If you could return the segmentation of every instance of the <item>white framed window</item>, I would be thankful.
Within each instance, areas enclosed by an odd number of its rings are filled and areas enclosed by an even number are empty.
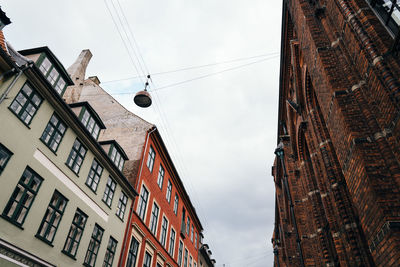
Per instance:
[[[149,193],[145,186],[143,184],[142,188],[139,201],[138,209],[137,211],[138,215],[142,220],[143,221],[145,220],[145,216],[147,205],[147,204]]]
[[[160,165],[158,175],[157,183],[160,189],[162,189],[163,183],[165,172],[165,171],[161,164]]]
[[[172,184],[170,180],[168,180],[167,190],[166,194],[166,198],[168,202],[169,203],[170,203],[172,191]]]
[[[151,216],[150,223],[149,228],[150,226],[150,230],[155,236],[156,234],[157,226],[158,222],[159,208],[158,206],[154,201]]]
[[[164,215],[163,218],[161,228],[161,234],[160,241],[163,247],[167,246],[166,245],[166,238],[168,226],[168,221],[166,217]]]
[[[152,146],[150,146],[148,155],[147,164],[146,164],[148,168],[150,171],[151,172],[152,172],[154,165],[155,158],[156,154]]]

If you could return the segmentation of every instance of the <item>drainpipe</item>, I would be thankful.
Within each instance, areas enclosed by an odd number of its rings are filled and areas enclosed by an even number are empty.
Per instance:
[[[283,170],[284,178],[283,180],[286,193],[288,197],[290,209],[290,212],[294,226],[295,233],[296,237],[297,248],[300,256],[300,262],[302,267],[305,267],[304,262],[302,251],[301,243],[299,235],[294,211],[294,206],[292,200],[290,191],[288,183],[288,176],[286,170],[284,159],[284,155],[283,144],[281,140],[280,142],[274,153],[280,158]]]
[[[123,261],[124,255],[126,251],[126,249],[128,245],[127,240],[128,242],[128,237],[129,229],[130,229],[132,225],[132,221],[133,215],[132,217],[134,203],[135,197],[132,201],[129,214],[129,218],[127,224],[127,226],[125,232],[124,240],[122,246],[122,252],[119,261],[118,266],[121,267],[123,266]]]
[[[18,70],[18,74],[16,75],[11,83],[7,88],[4,93],[0,96],[0,104],[2,103],[9,93],[12,88],[20,77],[25,70],[31,67],[33,63],[30,62],[22,68]],[[3,78],[7,73],[12,71],[15,72],[15,69],[11,69],[13,70],[7,71],[7,72],[3,74],[1,78]]]
[[[142,160],[139,174],[138,178],[138,182],[136,187],[136,191],[139,192],[139,180],[141,176],[144,162],[144,158],[146,154],[146,152],[148,141],[150,134],[156,130],[157,129],[155,125],[154,128],[147,134],[145,144],[143,156],[142,155]]]

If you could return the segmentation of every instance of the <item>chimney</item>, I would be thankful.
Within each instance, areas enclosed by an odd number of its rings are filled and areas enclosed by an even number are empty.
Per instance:
[[[75,85],[78,85],[84,81],[86,69],[90,60],[92,56],[92,54],[89,49],[84,49],[86,50],[82,50],[82,51],[77,59],[67,70],[72,80],[74,81]]]

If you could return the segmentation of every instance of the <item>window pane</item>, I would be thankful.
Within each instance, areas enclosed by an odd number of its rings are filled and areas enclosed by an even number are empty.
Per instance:
[[[5,208],[3,212],[3,216],[10,220],[13,223],[17,225],[22,226],[22,225],[31,206],[39,189],[41,182],[42,184],[43,179],[30,169],[26,168],[23,174]]]
[[[25,84],[16,97],[11,103],[10,108],[25,124],[29,125],[38,108],[42,101],[42,98],[27,84]]]
[[[62,121],[60,120],[56,114],[53,114],[45,129],[44,130],[40,139],[55,153],[57,149],[65,132],[66,127]]]
[[[70,153],[66,163],[76,174],[78,174],[82,163],[85,156],[87,150],[81,143],[78,139],[76,139]]]
[[[108,178],[105,190],[103,195],[103,199],[102,199],[110,208],[112,201],[116,185],[115,181],[110,177],[108,177]]]

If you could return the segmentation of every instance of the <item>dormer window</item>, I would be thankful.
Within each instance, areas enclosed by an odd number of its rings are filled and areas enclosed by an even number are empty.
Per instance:
[[[114,140],[110,140],[108,141],[103,141],[99,142],[102,146],[105,151],[108,152],[108,155],[118,169],[122,172],[125,160],[129,160],[127,156],[119,144]]]
[[[61,95],[63,94],[66,87],[66,83],[65,81],[57,70],[52,64],[48,58],[44,56],[44,58],[39,67],[40,70],[52,86],[57,92],[57,93]]]
[[[40,47],[38,48],[28,49],[19,51],[20,54],[28,58],[33,61],[45,78],[56,92],[61,96],[65,93],[66,87],[74,84],[64,67],[55,56],[48,47]]]
[[[110,157],[111,159],[120,170],[122,171],[123,167],[124,161],[122,157],[120,152],[119,152],[115,146],[111,146],[110,151]]]
[[[77,116],[78,116],[83,125],[92,136],[97,140],[99,136],[100,130],[106,128],[105,126],[98,115],[88,102],[81,102],[77,103],[74,103],[69,105]]]
[[[86,108],[83,108],[81,112],[82,116],[81,117],[81,121],[86,128],[91,134],[95,139],[97,139],[100,131],[100,128],[98,124],[96,123],[94,118]]]

